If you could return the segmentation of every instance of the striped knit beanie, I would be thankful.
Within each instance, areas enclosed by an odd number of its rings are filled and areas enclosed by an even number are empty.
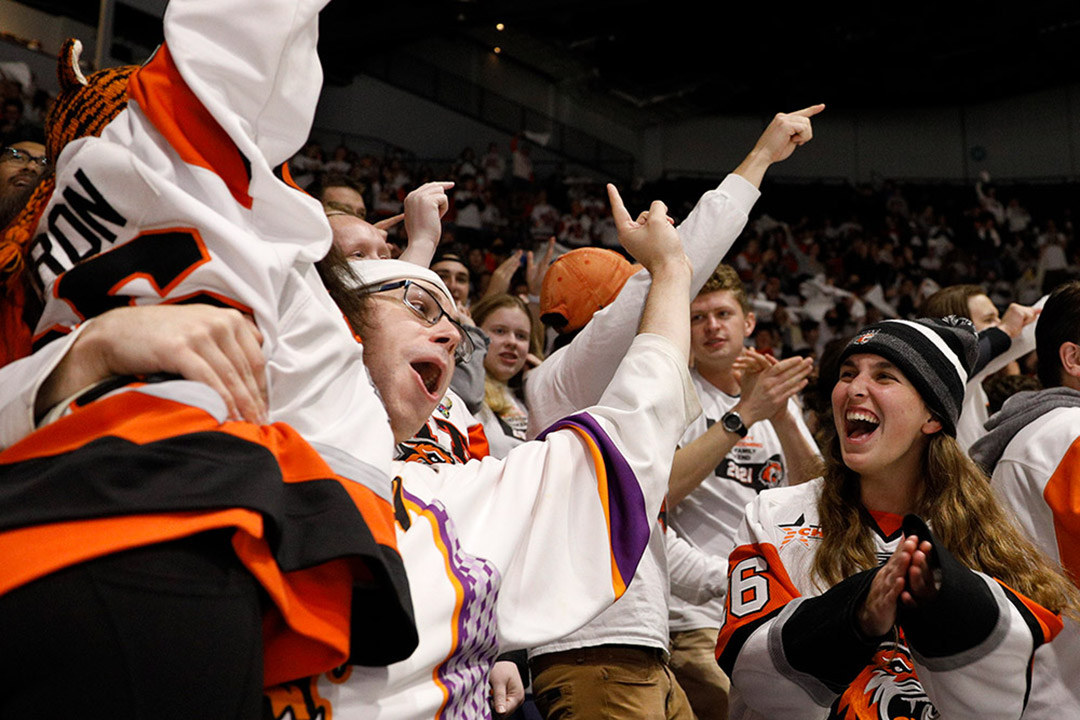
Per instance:
[[[109,122],[126,107],[128,100],[128,79],[140,66],[129,65],[105,69],[86,75],[81,72],[79,62],[82,46],[77,39],[68,39],[61,49],[58,66],[59,93],[49,110],[46,121],[46,143],[48,160],[54,165],[59,154],[68,143],[76,139],[89,136],[98,136]]]
[[[927,406],[942,423],[944,432],[955,438],[956,425],[962,409],[966,384],[978,357],[978,341],[972,321],[955,316],[948,316],[940,319],[888,320],[870,325],[857,334],[841,354],[838,365],[853,354],[875,354],[894,364],[914,386]]]

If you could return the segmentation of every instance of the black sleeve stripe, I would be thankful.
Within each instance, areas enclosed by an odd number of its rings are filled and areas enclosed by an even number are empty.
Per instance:
[[[1018,611],[1031,632],[1034,640],[1034,649],[1038,649],[1046,640],[1043,627],[1035,616],[1023,601],[1014,593],[1006,587],[1002,586],[1006,596],[1010,602]]]
[[[906,515],[903,523],[905,535],[930,541],[933,546],[931,565],[937,563],[941,572],[941,585],[931,607],[911,607],[900,605],[897,619],[913,651],[927,664],[934,660],[952,658],[946,662],[962,662],[961,658],[971,653],[982,655],[998,642],[1004,629],[999,620],[1003,609],[991,588],[980,576],[962,564],[936,537],[921,518],[915,515]]]
[[[785,606],[780,606],[771,612],[745,624],[733,632],[723,652],[717,659],[718,664],[730,679],[736,661],[745,642],[756,629],[777,615]]]

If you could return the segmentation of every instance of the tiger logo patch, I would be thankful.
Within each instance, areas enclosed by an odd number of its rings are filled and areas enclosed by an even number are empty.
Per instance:
[[[940,720],[940,715],[929,699],[916,675],[914,663],[910,651],[902,644],[886,642],[879,647],[870,663],[834,704],[828,720]]]

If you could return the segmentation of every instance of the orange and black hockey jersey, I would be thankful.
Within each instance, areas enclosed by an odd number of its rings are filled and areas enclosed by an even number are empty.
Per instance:
[[[204,302],[236,308],[253,316],[264,339],[271,425],[261,427],[225,421],[222,402],[206,386],[175,380],[122,388],[76,409],[1,453],[0,593],[68,564],[124,549],[218,527],[235,527],[234,548],[274,602],[265,622],[267,682],[277,682],[329,669],[347,660],[381,664],[407,656],[417,642],[411,604],[395,542],[388,475],[394,445],[386,415],[363,367],[362,353],[312,266],[330,248],[330,229],[317,202],[287,182],[282,164],[307,138],[322,80],[315,46],[320,3],[303,0],[192,0],[170,4],[165,20],[165,44],[130,80],[130,104],[96,137],[70,142],[56,165],[56,190],[29,251],[28,265],[46,304],[36,338],[38,345],[59,342],[85,320],[122,305]],[[25,388],[3,388],[6,404]]]

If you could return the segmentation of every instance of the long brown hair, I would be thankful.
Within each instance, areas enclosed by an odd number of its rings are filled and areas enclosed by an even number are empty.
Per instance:
[[[986,294],[982,286],[971,284],[949,286],[941,289],[926,298],[920,309],[920,315],[924,317],[940,318],[950,315],[972,319],[968,301],[973,297]]]
[[[913,510],[926,520],[941,543],[966,566],[997,579],[1048,609],[1080,620],[1080,590],[1031,542],[1023,536],[1008,513],[997,501],[992,492],[988,478],[964,452],[953,437],[939,431],[931,438],[923,459],[922,476],[924,480]],[[849,576],[877,565],[874,540],[860,498],[859,476],[843,464],[838,435],[834,432],[825,446],[823,488],[817,504],[823,538],[812,564],[813,574],[826,588]]]

